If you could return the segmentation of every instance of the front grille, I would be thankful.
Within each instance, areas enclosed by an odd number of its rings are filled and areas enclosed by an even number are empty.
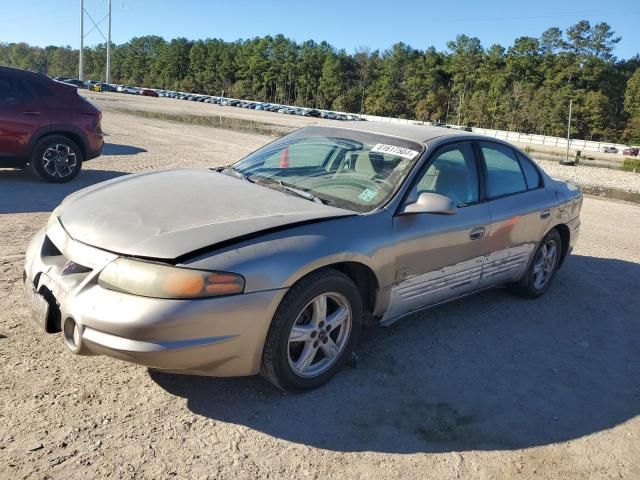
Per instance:
[[[62,252],[46,234],[45,236],[41,251],[41,259],[42,263],[50,267],[46,274],[54,281],[58,283],[67,291],[77,286],[92,272],[91,268],[75,260],[66,252]],[[42,286],[38,280],[36,284],[39,288]]]
[[[91,268],[85,266],[70,260],[65,263],[60,275],[67,275],[85,273],[89,273],[91,270]]]

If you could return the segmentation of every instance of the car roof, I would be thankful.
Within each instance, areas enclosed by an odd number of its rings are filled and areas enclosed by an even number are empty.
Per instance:
[[[37,80],[42,80],[53,81],[51,78],[43,74],[38,73],[16,68],[5,66],[0,65],[0,73],[18,75],[22,75],[30,77]]]
[[[358,122],[357,125],[342,126],[337,128],[343,128],[365,132],[375,133],[407,139],[421,143],[425,143],[438,137],[449,136],[463,136],[468,137],[473,135],[467,132],[441,127],[437,127],[422,125],[402,124],[370,121],[372,122]]]

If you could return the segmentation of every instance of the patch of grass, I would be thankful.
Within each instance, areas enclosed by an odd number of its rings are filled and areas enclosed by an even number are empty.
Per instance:
[[[249,133],[278,137],[288,134],[292,129],[267,123],[218,115],[214,116],[209,116],[189,114],[179,114],[132,109],[116,108],[111,108],[110,110],[146,118],[156,119],[177,122],[179,123],[225,129]]]
[[[640,158],[627,158],[629,157],[625,158],[622,166],[622,170],[633,172],[640,172]]]
[[[533,148],[529,146],[525,146],[523,149],[525,152],[529,154],[535,150]]]

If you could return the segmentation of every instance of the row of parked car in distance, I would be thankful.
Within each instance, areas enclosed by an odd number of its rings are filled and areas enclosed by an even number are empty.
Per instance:
[[[149,96],[158,97],[158,93],[153,89],[137,87],[133,87],[125,85],[113,84],[91,80],[84,81],[77,79],[62,77],[50,77],[55,80],[75,86],[81,89],[87,89],[92,91],[115,92],[133,94],[137,94],[145,96]]]
[[[623,149],[622,154],[626,156],[639,156],[640,154],[640,148],[638,147],[630,147]],[[604,153],[611,153],[615,154],[619,153],[619,149],[617,147],[611,146],[606,146],[601,148]]]
[[[83,81],[76,79],[61,77],[51,77],[55,80],[74,85],[80,88],[96,91],[124,93],[155,97],[163,97],[214,104],[225,106],[231,106],[279,113],[337,120],[363,121],[365,119],[357,115],[325,111],[312,108],[297,107],[273,103],[243,100],[214,96],[173,91],[136,87],[100,82],[92,80]]]
[[[223,97],[172,91],[158,90],[157,93],[159,97],[177,98],[177,99],[229,106],[287,114],[339,120],[366,120],[356,114],[346,114],[320,110],[312,108],[297,107],[273,103],[254,101],[249,101]]]
[[[77,79],[54,77],[54,79],[92,90],[98,85],[97,90],[108,91],[157,97],[163,97],[214,104],[274,112],[279,113],[337,120],[363,121],[367,119],[354,114],[339,113],[315,109],[262,102],[242,100],[223,97],[164,90],[109,84],[90,80],[83,82]],[[447,125],[437,122],[425,122],[429,125],[457,129],[472,132],[471,127]],[[621,153],[626,156],[640,156],[640,147],[627,147]],[[605,146],[600,148],[603,153],[619,154],[620,150],[613,146]],[[426,124],[424,122],[416,123],[417,124]]]

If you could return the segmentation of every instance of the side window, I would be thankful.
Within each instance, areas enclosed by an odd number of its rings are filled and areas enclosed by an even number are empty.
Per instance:
[[[499,196],[521,192],[527,190],[526,182],[518,161],[513,150],[506,146],[496,144],[481,142],[480,144],[484,158],[487,172],[487,193],[489,198],[494,198]]]
[[[37,96],[42,97],[51,96],[54,94],[53,93],[50,89],[38,82],[29,82],[29,86],[32,91],[36,93]]]
[[[13,83],[10,77],[0,76],[0,103],[10,103],[15,96],[15,92],[13,90]]]
[[[10,76],[0,76],[0,103],[9,104],[18,104],[31,97],[29,90],[16,79]]]
[[[478,201],[479,197],[477,166],[473,149],[470,143],[464,143],[450,146],[439,152],[435,158],[430,162],[429,166],[417,183],[412,192],[416,199],[422,192],[432,192],[447,196],[455,201],[459,207]]]
[[[541,179],[540,174],[537,168],[533,165],[532,161],[521,154],[516,152],[520,161],[521,166],[525,176],[528,189],[535,189],[541,186]]]

